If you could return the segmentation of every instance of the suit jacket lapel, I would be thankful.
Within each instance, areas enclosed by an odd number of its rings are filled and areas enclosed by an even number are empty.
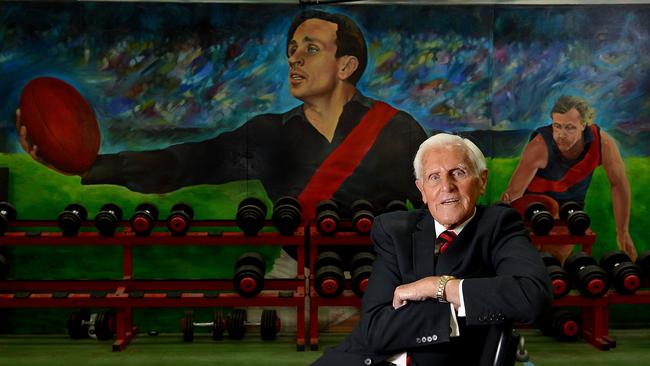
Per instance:
[[[433,275],[434,273],[434,243],[436,235],[434,221],[427,209],[422,209],[425,213],[420,220],[416,227],[416,230],[413,234],[413,241],[412,245],[413,251],[413,266],[415,273],[417,279]]]

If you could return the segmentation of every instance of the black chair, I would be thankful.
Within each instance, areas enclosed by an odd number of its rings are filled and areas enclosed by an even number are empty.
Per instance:
[[[481,359],[481,366],[514,366],[518,355],[522,358],[527,358],[527,353],[524,348],[523,338],[514,327],[512,322],[507,322],[500,325],[491,326],[486,338],[487,342],[484,347]]]

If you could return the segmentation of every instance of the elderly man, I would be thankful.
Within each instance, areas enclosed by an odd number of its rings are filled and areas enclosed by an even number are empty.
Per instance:
[[[483,347],[488,341],[491,327],[510,320],[531,324],[550,301],[550,281],[542,261],[531,243],[524,225],[516,211],[504,206],[485,207],[476,205],[477,200],[485,191],[487,180],[486,161],[480,150],[469,140],[446,134],[436,134],[421,144],[414,161],[416,183],[428,208],[407,212],[393,212],[376,217],[371,235],[378,255],[364,296],[360,322],[351,335],[317,361],[314,365],[337,365],[404,364],[407,356],[411,365],[476,365],[480,363]]]

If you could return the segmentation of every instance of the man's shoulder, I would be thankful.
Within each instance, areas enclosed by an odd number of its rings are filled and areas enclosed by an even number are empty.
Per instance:
[[[504,223],[509,225],[514,223],[518,223],[523,220],[518,212],[513,208],[505,204],[499,204],[495,205],[477,205],[477,213],[476,211],[477,224],[486,227],[492,227],[495,229]]]
[[[365,95],[358,91],[357,91],[352,100],[352,102],[355,102],[369,109],[378,103],[386,104],[398,112],[394,115],[390,122],[408,122],[413,124],[420,128],[421,128],[418,122],[406,111],[402,110],[388,102],[374,99]]]
[[[420,209],[406,211],[395,211],[382,214],[375,218],[375,222],[382,227],[384,231],[391,232],[410,232],[414,231],[422,220],[426,218],[428,212],[426,208]]]

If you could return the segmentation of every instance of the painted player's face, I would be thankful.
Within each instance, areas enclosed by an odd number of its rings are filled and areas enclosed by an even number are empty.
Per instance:
[[[434,219],[447,228],[452,228],[464,222],[472,216],[478,198],[485,193],[487,178],[487,169],[481,172],[480,177],[476,175],[473,161],[469,158],[467,150],[463,146],[454,144],[432,148],[424,154],[422,162],[422,172],[421,179],[416,180],[416,184],[422,195],[423,202],[426,204]]]
[[[585,124],[581,121],[581,117],[578,111],[574,108],[565,113],[552,113],[552,124],[553,138],[561,153],[565,154],[574,153],[576,149],[581,148],[583,137],[583,132],[585,128]]]
[[[308,19],[297,27],[288,45],[287,51],[289,66],[289,82],[291,95],[302,100],[312,97],[329,97],[337,84],[337,73],[340,67],[341,60],[335,57],[337,48],[336,39],[337,24],[320,19]]]

